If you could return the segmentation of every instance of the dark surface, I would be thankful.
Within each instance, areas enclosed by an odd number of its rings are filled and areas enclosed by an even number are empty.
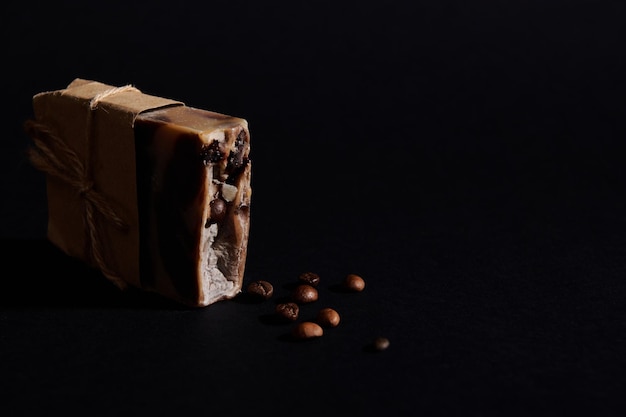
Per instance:
[[[51,2],[44,6],[3,2],[4,132],[0,157],[0,237],[3,269],[0,303],[0,409],[2,415],[251,415],[555,415],[623,416],[622,396],[626,389],[626,178],[624,171],[626,128],[626,7],[617,1],[431,1],[364,3],[311,2],[302,6],[285,2],[169,4]],[[251,234],[245,282],[263,278],[275,284],[275,297],[259,304],[242,298],[199,309],[186,309],[147,293],[120,293],[100,275],[60,253],[45,240],[46,200],[43,176],[29,165],[24,152],[29,143],[21,124],[31,116],[31,96],[37,92],[62,88],[77,76],[117,85],[132,84],[146,93],[180,100],[189,105],[249,119],[254,168]],[[321,276],[319,301],[303,307],[302,318],[313,318],[318,308],[332,306],[343,316],[340,325],[314,341],[296,344],[288,337],[290,325],[274,322],[272,314],[275,303],[287,296],[299,273],[313,270]],[[366,290],[357,294],[340,293],[335,286],[349,272],[366,278]],[[379,335],[391,341],[387,351],[373,353],[368,344]]]

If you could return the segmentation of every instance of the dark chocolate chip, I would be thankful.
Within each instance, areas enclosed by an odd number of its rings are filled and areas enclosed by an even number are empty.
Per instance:
[[[200,156],[205,165],[207,165],[210,163],[216,163],[224,158],[224,154],[220,148],[220,144],[218,140],[214,140],[211,144],[203,145],[200,152]]]
[[[228,156],[228,162],[227,171],[232,171],[241,167],[247,164],[247,160],[244,156],[246,133],[243,129],[239,134],[235,141],[234,145],[234,149]]]

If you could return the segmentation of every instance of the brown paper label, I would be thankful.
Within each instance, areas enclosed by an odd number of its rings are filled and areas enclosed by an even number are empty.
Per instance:
[[[103,197],[129,227],[121,231],[97,213],[91,218],[98,229],[98,245],[106,262],[107,270],[102,270],[105,275],[113,273],[127,283],[140,288],[139,253],[139,239],[136,182],[135,149],[133,126],[135,118],[142,112],[170,106],[185,105],[178,101],[144,94],[133,88],[126,89],[84,79],[75,79],[66,89],[40,93],[33,97],[35,118],[53,130],[83,163],[84,179],[92,184],[92,189]],[[64,181],[48,176],[47,181],[48,203],[48,238],[66,253],[91,263],[93,254],[88,253],[94,242],[87,241],[94,238],[88,229],[85,202],[80,190]]]

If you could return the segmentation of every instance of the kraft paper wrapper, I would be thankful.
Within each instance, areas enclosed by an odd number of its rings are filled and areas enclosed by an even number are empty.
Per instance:
[[[139,253],[139,237],[136,184],[135,148],[133,127],[136,116],[145,111],[184,104],[178,101],[144,94],[135,89],[117,92],[98,101],[95,109],[90,108],[90,103],[95,97],[116,87],[93,81],[76,78],[66,89],[36,94],[33,98],[33,107],[36,120],[51,128],[89,167],[93,188],[102,194],[129,227],[122,232],[96,215],[95,221],[100,233],[100,246],[107,268],[128,284],[140,288]],[[54,177],[47,176],[48,210],[48,239],[69,255],[94,265],[88,252],[88,247],[85,218],[85,204],[79,191]]]

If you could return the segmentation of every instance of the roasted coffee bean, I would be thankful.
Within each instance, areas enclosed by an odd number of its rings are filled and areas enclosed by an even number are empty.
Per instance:
[[[293,301],[300,304],[304,304],[313,302],[318,299],[318,292],[316,288],[308,284],[300,284],[294,289],[292,296]]]
[[[210,202],[210,218],[211,222],[220,222],[224,219],[226,215],[227,207],[226,202],[220,198],[216,198]]]
[[[276,305],[275,312],[280,319],[287,321],[296,321],[299,315],[299,307],[296,303],[292,302],[287,302],[285,303],[281,303]]]
[[[348,291],[354,292],[358,292],[362,291],[365,287],[365,283],[364,279],[360,276],[355,274],[348,274],[345,278],[343,283],[343,287]]]
[[[299,280],[304,283],[315,287],[318,286],[319,282],[320,282],[320,278],[318,274],[311,272],[305,272],[299,275]]]
[[[247,292],[251,295],[261,299],[268,299],[272,297],[273,293],[273,288],[272,284],[267,281],[263,280],[258,280],[250,283],[247,287]]]
[[[383,337],[377,337],[373,340],[372,344],[372,348],[377,351],[382,351],[388,348],[390,344],[390,342],[387,338]]]
[[[340,321],[340,316],[337,311],[331,308],[322,308],[318,313],[316,321],[323,327],[337,327]]]
[[[292,336],[296,339],[301,340],[315,338],[323,336],[323,330],[321,326],[316,323],[306,321],[296,324],[292,330]]]

